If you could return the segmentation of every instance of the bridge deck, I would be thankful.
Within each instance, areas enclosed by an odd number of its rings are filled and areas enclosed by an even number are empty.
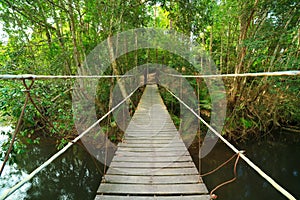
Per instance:
[[[115,155],[105,176],[97,192],[96,199],[110,200],[127,199],[136,199],[140,200],[157,199],[175,200],[188,199],[206,200],[210,199],[206,186],[202,181],[189,153],[173,123],[160,95],[156,85],[148,85],[145,90],[137,109],[125,133],[125,140],[119,144]]]

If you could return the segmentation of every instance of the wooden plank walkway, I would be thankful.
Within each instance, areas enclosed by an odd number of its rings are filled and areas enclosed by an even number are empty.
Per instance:
[[[118,145],[118,148],[107,172],[97,192],[95,200],[111,200],[128,199],[148,200],[152,199],[173,200],[194,200],[210,200],[206,186],[202,181],[189,153],[173,123],[160,95],[158,91],[157,85],[147,85],[136,111],[125,133],[125,138],[123,142]]]

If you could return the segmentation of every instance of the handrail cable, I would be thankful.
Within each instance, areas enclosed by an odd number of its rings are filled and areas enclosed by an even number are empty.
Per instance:
[[[300,75],[300,70],[294,70],[290,71],[285,71],[267,72],[248,73],[238,74],[212,74],[189,75],[184,75],[170,74],[166,73],[167,75],[175,77],[190,78],[210,78],[229,77],[248,77],[267,76],[295,76]]]
[[[37,80],[42,79],[74,79],[81,78],[79,79],[92,78],[121,78],[132,77],[135,75],[44,75],[26,74],[16,75],[6,74],[2,74],[1,76],[0,74],[0,79],[33,79]]]
[[[4,192],[0,198],[2,200],[6,198],[14,192],[31,179],[38,173],[43,169],[48,166],[48,165],[62,154],[68,149],[85,135],[91,130],[105,118],[114,111],[121,105],[129,99],[140,86],[140,85],[135,89],[125,98],[121,101],[114,107],[88,128],[71,141],[63,148],[51,157],[41,165],[33,171],[26,177],[21,181],[14,186],[4,191]]]
[[[291,194],[276,182],[249,159],[243,154],[243,151],[240,151],[228,141],[219,133],[212,127],[202,118],[191,108],[183,101],[172,92],[168,89],[166,88],[167,91],[181,103],[188,109],[205,125],[217,136],[231,149],[237,154],[239,154],[240,158],[241,158],[251,167],[260,175],[265,179],[275,188],[290,200],[296,200],[296,198],[291,195],[293,194]]]
[[[125,78],[128,77],[132,77],[135,75],[44,75],[26,74],[16,75],[6,74],[2,74],[1,76],[0,74],[0,79],[33,79],[37,80],[42,79],[74,79],[79,78],[83,79],[88,78],[114,78],[121,77]],[[246,77],[267,76],[289,76],[300,75],[300,70],[293,70],[291,71],[286,71],[266,72],[249,73],[237,74],[215,74],[205,75],[207,74],[201,75],[187,75],[167,74],[167,75],[175,77],[192,78],[208,78],[229,77]]]

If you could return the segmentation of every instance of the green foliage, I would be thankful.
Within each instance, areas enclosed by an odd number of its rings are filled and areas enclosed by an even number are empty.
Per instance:
[[[28,2],[20,0],[11,1],[3,0],[0,4],[0,21],[9,40],[0,42],[0,74],[35,74],[68,75],[75,74],[78,67],[82,66],[86,57],[101,41],[118,32],[141,27],[153,27],[174,29],[189,36],[206,50],[213,59],[221,73],[238,73],[285,70],[299,70],[299,3],[295,1],[245,1],[211,1],[207,0],[177,1],[154,0],[150,1],[129,0],[103,1],[61,1],[57,0]],[[284,126],[288,125],[299,126],[299,86],[300,82],[299,78],[246,78],[224,79],[228,100],[228,114],[225,129],[229,138],[247,137],[245,132],[256,133],[260,131],[266,132],[276,126]],[[60,149],[67,143],[68,139],[74,137],[74,127],[71,108],[71,88],[74,82],[53,80],[51,81],[36,81],[32,89],[31,94],[41,113],[30,102],[27,106],[21,133],[27,143],[38,143],[40,136],[57,136],[57,144]],[[147,63],[160,63],[173,68],[183,74],[192,74],[196,71],[190,63],[176,55],[161,49],[142,49],[120,56],[116,61],[116,67],[110,66],[104,74],[123,74],[137,66]],[[15,124],[21,111],[25,97],[24,88],[19,81],[0,81],[0,120]],[[197,90],[201,115],[209,118],[211,110],[211,98],[221,99],[222,94],[209,94],[204,80],[188,79],[190,85]],[[101,116],[106,113],[109,107],[109,100],[112,96],[111,92],[117,80],[100,79],[95,100],[97,115]],[[161,88],[162,97],[170,110],[175,125],[180,126],[180,104],[169,94]],[[136,105],[142,92],[141,90],[132,99],[131,110]],[[126,48],[126,41],[120,41],[118,48]],[[118,134],[110,136],[112,140],[119,141]],[[107,130],[111,131],[114,127],[113,122]],[[169,41],[154,41],[159,44]]]
[[[68,84],[60,82],[53,83],[46,81],[36,81],[30,92],[31,96],[41,113],[37,109],[30,101],[27,104],[25,111],[25,115],[22,121],[22,130],[19,134],[25,139],[18,142],[33,143],[39,143],[39,139],[41,135],[46,136],[55,135],[60,138],[62,138],[72,133],[73,127],[73,121],[71,113],[71,103],[69,94],[64,92],[67,90]],[[0,87],[0,102],[1,100],[0,109],[1,118],[9,124],[15,125],[20,115],[25,99],[26,94],[23,87],[20,82],[13,82],[5,81],[5,87]],[[60,144],[64,144],[63,140]],[[21,151],[17,151],[17,153],[21,153]]]
[[[252,122],[249,120],[243,119],[245,118],[240,118],[240,120],[243,126],[247,129],[252,127]]]
[[[172,121],[173,121],[177,129],[179,128],[181,121],[179,117],[177,115],[171,114]]]
[[[202,99],[204,100],[200,100],[200,108],[206,109],[207,110],[211,110],[211,102],[207,99]]]
[[[26,144],[19,139],[17,138],[13,145],[13,147],[11,153],[10,152],[8,163],[11,164],[15,163],[16,159],[17,159],[17,155],[21,154],[26,153]],[[6,155],[6,153],[9,148],[12,134],[10,133],[8,133],[9,137],[9,139],[2,143],[1,147],[2,149],[0,156],[0,160],[3,161]]]
[[[62,149],[68,142],[69,141],[63,138],[59,141],[57,148],[58,149]]]
[[[112,142],[116,142],[117,140],[117,136],[116,135],[111,135],[109,138]]]

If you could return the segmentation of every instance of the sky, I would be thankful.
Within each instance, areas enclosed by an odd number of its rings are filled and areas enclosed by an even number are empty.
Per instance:
[[[8,39],[8,35],[3,31],[3,22],[0,21],[0,42],[3,43],[7,43]]]

